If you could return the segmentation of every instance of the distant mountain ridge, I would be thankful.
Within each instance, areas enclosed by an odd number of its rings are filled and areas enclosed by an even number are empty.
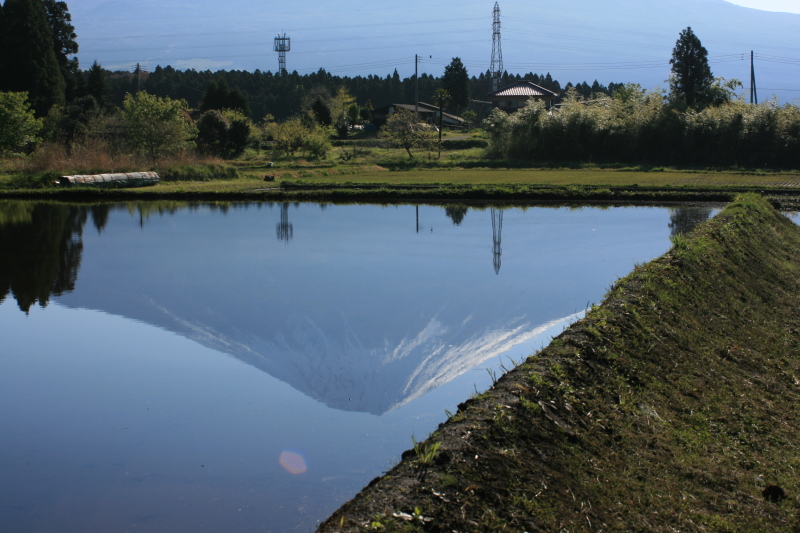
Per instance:
[[[133,30],[125,20],[145,15],[139,2],[123,1],[70,6],[80,39],[85,38],[79,57],[84,66],[97,59],[108,68],[129,67],[140,60],[152,70],[155,65],[206,69],[277,70],[277,56],[266,41],[285,29],[293,41],[287,60],[288,69],[306,73],[323,68],[335,74],[352,76],[374,74],[384,77],[396,68],[403,78],[414,74],[413,54],[421,56],[420,71],[439,77],[450,57],[461,57],[472,76],[488,70],[491,57],[491,2],[460,2],[456,17],[453,3],[425,4],[423,17],[410,15],[416,13],[414,1],[402,8],[389,6],[365,6],[360,2],[342,1],[335,11],[306,0],[300,0],[281,12],[267,14],[259,3],[248,0],[234,3],[234,7],[198,1],[185,21],[173,15],[181,9],[174,1],[148,7],[148,26]],[[607,5],[580,0],[566,4],[500,2],[502,17],[502,46],[505,69],[511,73],[549,73],[561,82],[636,82],[647,88],[663,85],[668,76],[670,52],[680,31],[690,25],[709,51],[713,74],[749,82],[749,51],[756,52],[756,77],[764,99],[774,92],[787,102],[799,96],[798,66],[774,58],[800,58],[800,41],[797,37],[800,15],[762,11],[738,6],[722,0],[622,1]],[[98,35],[114,36],[148,35],[146,50],[137,38],[114,40],[115,46],[97,46]],[[253,54],[252,39],[261,39],[260,52]],[[221,22],[236,22],[237,33]],[[356,21],[346,15],[358,12]],[[102,17],[109,22],[97,24]]]

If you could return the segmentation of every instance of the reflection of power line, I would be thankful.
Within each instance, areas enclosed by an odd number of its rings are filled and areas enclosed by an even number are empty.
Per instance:
[[[501,247],[503,218],[503,211],[500,209],[491,208],[491,215],[493,235],[493,246],[492,250],[493,254],[493,262],[495,273],[498,274],[501,266],[501,257],[502,251]]]
[[[281,210],[280,221],[277,225],[276,230],[278,240],[286,242],[286,243],[293,238],[293,227],[288,218],[288,213],[289,203],[285,202],[281,204]]]

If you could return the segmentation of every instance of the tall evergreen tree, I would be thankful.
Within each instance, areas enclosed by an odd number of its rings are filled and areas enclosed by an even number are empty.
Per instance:
[[[324,126],[329,126],[332,124],[333,120],[330,107],[330,100],[325,100],[320,96],[318,96],[311,105],[310,108],[316,122]]]
[[[42,0],[46,11],[52,34],[54,52],[65,83],[66,100],[69,102],[76,98],[81,89],[82,79],[79,72],[79,65],[77,57],[68,57],[77,54],[78,50],[77,36],[71,23],[71,18],[66,2],[54,0]]]
[[[110,95],[110,89],[108,81],[108,77],[106,71],[95,61],[92,66],[87,72],[86,77],[86,94],[93,97],[99,106],[103,109],[111,108]]]
[[[714,80],[707,60],[707,51],[702,45],[699,39],[693,32],[690,26],[681,32],[672,53],[671,66],[670,89],[673,96],[683,100],[690,107],[702,107],[707,103],[709,92]]]
[[[231,109],[237,110],[248,116],[251,114],[250,106],[246,97],[242,91],[238,88],[231,89],[224,78],[217,78],[209,81],[200,106],[201,111]]]
[[[65,85],[54,50],[52,33],[44,5],[41,0],[6,0],[3,11],[4,26],[3,30],[4,41],[2,49],[4,70],[0,82],[0,91],[29,92],[29,100],[37,116],[44,116],[53,105],[65,103]]]
[[[0,4],[0,90],[4,90],[4,83],[2,77],[6,71],[4,63],[5,63],[6,35],[7,31],[5,27],[5,20],[2,1]]]
[[[236,110],[247,116],[251,116],[251,110],[248,99],[243,91],[239,87],[234,87],[229,92],[227,96],[227,105],[226,109]]]
[[[470,86],[468,73],[460,58],[454,57],[449,65],[445,67],[444,74],[442,78],[442,87],[450,94],[451,102],[456,108],[456,112],[458,113],[469,105],[470,95]]]
[[[200,106],[200,110],[204,112],[210,110],[219,110],[224,109],[229,89],[227,82],[221,78],[217,78],[209,81]]]

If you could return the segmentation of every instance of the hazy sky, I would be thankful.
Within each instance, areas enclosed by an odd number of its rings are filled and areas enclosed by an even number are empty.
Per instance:
[[[800,0],[727,0],[731,3],[742,6],[761,10],[779,12],[784,12],[800,14]]]
[[[287,70],[305,74],[323,68],[337,75],[389,75],[396,69],[403,78],[414,74],[415,54],[420,55],[419,72],[440,76],[452,57],[460,57],[472,76],[487,70],[491,61],[493,0],[410,0],[389,4],[359,0],[294,0],[290,2],[263,0],[73,0],[68,2],[78,36],[80,65],[86,69],[95,60],[110,70],[132,70],[138,62],[146,69],[170,65],[178,69],[277,71],[279,55],[273,51],[273,38],[285,32],[292,41],[287,57]],[[502,27],[502,50],[505,69],[512,73],[549,73],[561,82],[636,82],[650,89],[663,84],[669,75],[669,58],[679,32],[690,25],[708,50],[713,73],[719,76],[749,80],[749,52],[755,49],[761,88],[784,91],[780,98],[791,101],[800,96],[800,15],[750,10],[719,0],[635,0],[548,2],[541,0],[500,0]],[[735,0],[735,4],[757,4],[762,9],[800,12],[800,0]]]

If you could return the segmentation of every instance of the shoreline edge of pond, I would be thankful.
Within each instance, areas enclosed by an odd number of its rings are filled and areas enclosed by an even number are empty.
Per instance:
[[[468,400],[426,439],[404,453],[400,462],[370,484],[320,525],[318,532],[393,531],[606,531],[613,530],[684,531],[771,531],[800,529],[800,408],[800,228],[755,194],[744,194],[692,233],[673,237],[673,249],[616,282],[602,303],[540,351],[498,379],[491,389]]]
[[[775,207],[781,209],[800,209],[800,189],[792,187],[733,186],[636,186],[515,184],[453,184],[327,183],[294,181],[281,183],[280,187],[229,190],[209,188],[194,190],[171,183],[169,189],[153,187],[115,188],[80,186],[58,189],[0,189],[0,199],[18,199],[81,202],[169,200],[174,201],[248,201],[287,202],[306,201],[344,203],[413,203],[417,202],[514,204],[531,202],[544,203],[584,203],[618,205],[640,203],[666,203],[731,202],[738,194],[755,193],[764,197]]]

